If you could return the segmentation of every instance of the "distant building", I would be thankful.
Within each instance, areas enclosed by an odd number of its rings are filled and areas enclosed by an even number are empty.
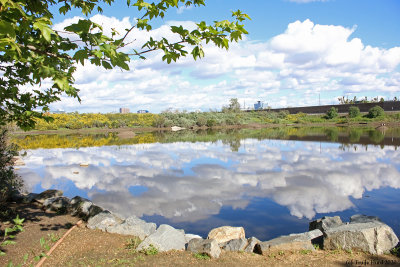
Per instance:
[[[120,108],[120,112],[121,114],[125,114],[130,113],[130,109],[128,108]]]
[[[264,104],[260,101],[256,101],[258,102],[254,104],[254,109],[256,110],[260,110],[264,108]]]
[[[145,113],[149,113],[149,111],[147,110],[138,110],[137,113],[141,114]]]

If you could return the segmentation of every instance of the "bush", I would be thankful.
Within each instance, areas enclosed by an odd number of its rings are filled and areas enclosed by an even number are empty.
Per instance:
[[[385,115],[383,108],[379,107],[381,106],[376,106],[372,108],[371,108],[368,113],[368,117],[371,118],[375,118],[380,117]]]
[[[201,115],[202,116],[198,116],[196,123],[199,127],[205,126],[207,124],[207,120],[205,116]]]
[[[8,132],[4,129],[0,129],[0,203],[6,202],[13,193],[21,189],[23,185],[22,179],[14,172],[14,168],[13,166],[14,162],[13,157],[18,154],[15,146],[8,145],[6,136]]]
[[[331,107],[326,113],[325,118],[328,119],[332,119],[337,117],[338,115],[338,109],[334,107]]]
[[[360,110],[359,108],[355,106],[351,106],[349,109],[349,117],[352,118],[356,118],[356,117],[360,116]]]
[[[206,126],[207,125],[208,127],[212,127],[216,125],[217,125],[217,121],[214,119],[209,119],[208,118]]]

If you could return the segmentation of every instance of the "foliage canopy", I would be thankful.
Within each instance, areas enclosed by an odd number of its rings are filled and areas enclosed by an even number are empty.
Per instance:
[[[35,123],[35,117],[43,118],[48,110],[51,103],[59,101],[62,94],[79,99],[79,89],[74,86],[74,73],[78,64],[90,63],[107,69],[118,68],[129,70],[129,60],[134,59],[144,59],[145,54],[160,49],[163,53],[162,59],[169,64],[190,53],[195,60],[204,56],[203,43],[211,43],[218,47],[228,49],[230,42],[236,42],[242,39],[243,34],[247,34],[242,22],[250,17],[239,10],[232,13],[233,20],[215,21],[211,26],[203,21],[197,24],[197,28],[191,31],[181,26],[171,26],[169,30],[178,37],[178,41],[172,42],[165,38],[157,40],[150,37],[144,44],[139,44],[142,49],[127,52],[122,49],[128,46],[127,37],[132,34],[135,28],[146,31],[152,30],[154,19],[162,18],[173,8],[205,5],[205,0],[157,0],[153,2],[147,2],[143,0],[126,0],[127,6],[134,9],[140,14],[134,25],[123,33],[119,33],[113,29],[111,36],[107,36],[101,25],[92,22],[87,16],[96,12],[101,13],[103,5],[112,5],[115,0],[0,0],[0,124],[15,122],[23,129],[28,129],[33,127]],[[66,27],[62,32],[52,28],[54,17],[53,10],[57,10],[60,14],[65,15],[72,10],[79,10],[87,17]]]

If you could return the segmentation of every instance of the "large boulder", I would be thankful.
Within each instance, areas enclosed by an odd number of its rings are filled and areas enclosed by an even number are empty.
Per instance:
[[[326,216],[316,220],[310,222],[309,227],[309,231],[311,231],[317,229],[322,230],[320,231],[324,232],[329,229],[335,227],[342,225],[344,224],[339,216],[330,217]]]
[[[357,214],[350,217],[350,223],[359,223],[376,222],[382,222],[379,217],[375,216],[370,216],[358,214]]]
[[[360,250],[374,254],[380,254],[388,252],[398,244],[399,240],[391,228],[387,225],[377,221],[372,222],[362,223],[352,223],[329,229],[324,233],[323,245],[324,249],[343,249],[348,250],[355,249]]]
[[[122,223],[123,221],[121,218],[114,214],[108,211],[103,211],[88,219],[87,227],[90,229],[99,229],[105,232],[107,228],[110,227],[117,225]]]
[[[43,204],[46,199],[59,197],[63,196],[63,191],[59,190],[46,190],[39,194],[34,196],[33,200],[39,202],[41,204]]]
[[[212,258],[219,258],[221,251],[221,250],[217,241],[213,239],[206,239],[206,240],[199,238],[195,238],[191,240],[190,240],[187,247],[187,250],[196,253],[206,254]]]
[[[63,214],[67,213],[69,205],[70,205],[70,200],[66,197],[60,196],[62,197],[55,197],[46,199],[42,204],[46,211],[53,211],[58,213]]]
[[[123,235],[130,235],[139,237],[142,240],[156,231],[156,224],[154,223],[147,223],[147,222],[136,217],[133,216],[128,218],[121,224],[113,225],[106,228],[106,231],[110,233],[115,233]]]
[[[242,238],[240,239],[234,239],[229,241],[225,243],[221,246],[221,244],[219,244],[222,249],[226,251],[236,251],[234,252],[240,251],[244,251],[248,244],[248,242],[246,239]]]
[[[315,249],[311,241],[323,235],[323,233],[318,229],[312,231],[303,233],[296,234],[292,234],[287,236],[282,236],[265,242],[261,242],[255,245],[254,252],[260,254],[264,254],[271,250],[277,250],[281,251],[292,250],[315,250]]]
[[[185,234],[183,230],[178,230],[168,225],[163,224],[159,226],[159,227],[155,232],[144,239],[142,243],[138,246],[137,251],[145,250],[151,245],[156,248],[161,252],[172,250],[185,250],[186,239],[185,238]]]
[[[210,231],[207,238],[210,239],[215,239],[218,243],[222,243],[227,242],[234,239],[238,239],[245,238],[245,232],[243,227],[239,227],[223,226],[224,227],[215,228]]]
[[[192,234],[185,234],[185,237],[186,243],[189,243],[189,241],[195,238],[202,239],[202,237],[198,235]]]
[[[252,253],[254,252],[254,249],[257,244],[261,243],[261,241],[254,237],[252,237],[247,240],[247,242],[248,244],[244,250],[245,252]]]
[[[71,199],[69,208],[71,215],[80,217],[86,219],[88,218],[90,213],[89,210],[90,208],[93,204],[90,200],[83,198],[79,196],[75,196],[75,197]]]

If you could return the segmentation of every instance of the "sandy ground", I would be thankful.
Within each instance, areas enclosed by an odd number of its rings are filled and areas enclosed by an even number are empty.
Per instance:
[[[291,266],[400,266],[400,258],[390,254],[386,255],[375,256],[362,252],[354,252],[338,250],[332,251],[317,250],[313,251],[279,251],[271,252],[266,255],[260,255],[241,252],[223,252],[219,259],[206,259],[198,258],[195,254],[184,251],[174,251],[149,255],[134,250],[132,241],[134,237],[105,233],[98,230],[89,230],[83,222],[79,227],[75,227],[46,260],[42,266],[157,266]],[[15,245],[3,247],[6,255],[0,258],[0,266],[6,266],[11,261],[15,264],[23,263],[24,255],[28,256],[25,266],[36,265],[42,253],[46,253],[64,234],[67,230],[78,222],[78,218],[67,215],[61,215],[42,211],[39,206],[31,204],[20,205],[14,204],[8,206],[25,219],[24,226],[25,231],[17,234]],[[0,224],[3,230],[6,225],[4,221]]]

